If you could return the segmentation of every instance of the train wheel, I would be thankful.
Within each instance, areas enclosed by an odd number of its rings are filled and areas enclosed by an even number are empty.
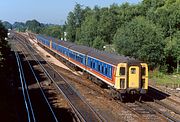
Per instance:
[[[120,93],[119,94],[119,99],[121,102],[125,102],[127,98],[126,94],[122,93],[124,94]]]
[[[113,99],[117,100],[121,100],[119,101],[124,102],[125,98],[125,94],[120,93],[114,90],[111,91],[111,97],[112,95]]]

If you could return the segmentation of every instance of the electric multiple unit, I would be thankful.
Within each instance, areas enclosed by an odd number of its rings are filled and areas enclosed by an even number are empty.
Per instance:
[[[36,37],[39,44],[40,44],[47,48],[68,62],[69,62],[78,67],[88,74],[93,77],[97,80],[106,84],[117,91],[121,93],[140,94],[144,94],[147,92],[148,88],[148,67],[146,63],[136,60],[136,59],[109,53],[107,52],[97,50],[86,46],[76,45],[76,44],[65,41],[49,38],[39,35],[36,36]]]

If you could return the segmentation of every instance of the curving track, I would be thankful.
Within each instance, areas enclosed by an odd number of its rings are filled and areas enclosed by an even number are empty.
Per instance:
[[[34,111],[31,103],[31,99],[30,99],[28,90],[25,77],[23,69],[20,58],[17,52],[15,52],[16,59],[18,67],[19,74],[21,85],[23,97],[25,106],[26,109],[28,122],[34,121],[35,122],[36,120],[34,115]]]
[[[20,42],[29,53],[33,59],[34,60],[36,61],[36,64],[40,66],[45,74],[64,96],[68,102],[75,113],[78,121],[94,122],[105,121],[103,117],[96,112],[96,110],[94,110],[92,106],[90,106],[80,94],[64,79],[54,68],[39,55],[37,53],[31,46],[25,38],[24,36],[18,35],[18,40],[22,41]],[[43,62],[45,63],[40,63]]]
[[[55,115],[45,94],[34,71],[27,58],[26,53],[21,50],[23,48],[15,42],[13,46],[17,61],[21,83],[22,84],[21,86],[23,94],[24,101],[27,113],[27,116],[28,122],[45,121],[49,121],[58,122],[57,118]],[[37,87],[35,87],[31,88],[30,85],[35,84],[35,82],[39,85],[33,85]],[[28,72],[26,71],[29,70]],[[47,116],[44,116],[45,115]]]

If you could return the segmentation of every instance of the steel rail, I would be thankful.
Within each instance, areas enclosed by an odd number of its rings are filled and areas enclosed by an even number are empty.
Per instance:
[[[28,88],[27,87],[25,78],[22,66],[19,55],[18,55],[16,51],[15,52],[16,60],[18,65],[18,69],[19,71],[21,84],[22,88],[23,96],[25,104],[28,117],[28,121],[31,122],[31,118],[30,113],[29,111],[31,111],[32,117],[33,117],[33,121],[36,122],[36,120],[34,114],[34,113],[31,102],[28,91]],[[30,110],[29,109],[28,104],[29,102]],[[27,100],[28,99],[28,103],[27,101],[26,98]],[[26,90],[26,95],[25,93]],[[27,95],[27,98],[26,97]]]
[[[180,121],[169,114],[160,110],[152,105],[145,103],[143,103],[150,107],[154,110],[166,117],[168,119],[174,122],[180,122]],[[166,108],[167,109],[165,106],[161,105],[162,106]],[[160,105],[160,104],[159,103],[159,105]]]
[[[80,112],[77,107],[78,106],[73,105],[72,101],[71,100],[67,95],[65,92],[65,91],[62,90],[62,86],[60,89],[60,85],[59,85],[54,81],[52,77],[44,67],[34,55],[32,54],[36,59],[36,60],[40,65],[41,67],[47,75],[50,80],[54,82],[52,83],[55,83],[55,85],[63,95],[66,99],[72,108],[74,110],[76,114],[78,114],[79,119],[83,121],[92,121],[90,120],[86,120],[87,118],[85,120],[85,115],[83,118],[83,114],[85,113]],[[63,79],[64,82],[70,90],[76,94],[76,98],[77,97],[81,98],[78,100],[80,100],[87,106],[85,107],[89,106],[88,107],[91,111],[96,117],[96,119],[99,119],[96,121],[106,121],[103,117],[98,114],[97,113],[92,107],[92,106],[89,105],[76,90],[65,80],[67,79],[64,79],[62,75],[57,72],[49,63],[45,60],[49,66],[51,68],[59,75],[61,79]],[[31,47],[31,49],[35,51],[30,44],[26,44],[26,47],[28,48],[27,46]],[[38,55],[43,59],[43,60],[45,59],[41,57],[43,56]],[[28,50],[30,50],[29,48]]]
[[[38,79],[33,69],[33,68],[28,60],[26,60],[31,70],[36,81],[38,85],[45,100],[54,118],[56,122],[59,122],[55,114],[55,113],[52,108],[43,90],[41,85],[40,84]],[[27,59],[27,57],[24,52],[25,51],[22,51],[26,59]],[[29,54],[31,55],[30,52]]]
[[[150,90],[156,93],[155,93],[160,95],[166,98],[167,100],[171,101],[179,105],[180,105],[180,102],[168,97],[172,95],[169,95],[169,94],[163,91],[163,92],[162,91],[161,92],[158,92],[160,90],[152,86],[149,87]],[[162,92],[162,93],[161,92]]]
[[[103,119],[103,117],[98,114],[97,113],[93,108],[93,107],[88,104],[84,99],[85,98],[81,98],[83,97],[77,92],[75,93],[80,97],[83,102],[85,102],[85,104],[89,106],[89,107],[93,112],[99,119],[99,121],[103,121],[101,120],[105,121],[105,119]],[[65,78],[60,74],[47,62],[47,63],[57,74],[61,76],[61,77],[70,87],[73,91],[77,91],[65,80],[67,79],[63,79]],[[61,90],[61,89],[58,85],[53,79],[50,75],[46,70],[44,67],[44,71],[48,74],[48,78],[49,76],[50,78],[53,82],[57,84],[58,89]],[[72,107],[73,107],[77,114],[81,115],[82,116],[77,109],[71,102],[72,101],[68,101],[70,102]],[[67,96],[66,98],[69,100],[70,100]],[[83,118],[81,117],[80,117],[81,119]],[[85,121],[84,118],[83,121]],[[63,94],[65,95],[64,92]]]

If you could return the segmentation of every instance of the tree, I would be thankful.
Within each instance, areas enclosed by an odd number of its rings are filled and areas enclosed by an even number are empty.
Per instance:
[[[77,4],[76,4],[73,12],[75,17],[75,22],[76,28],[82,27],[81,26],[81,24],[84,19],[83,11],[82,6],[83,5]]]
[[[133,18],[141,15],[143,14],[141,13],[139,5],[130,5],[129,3],[125,3],[123,4],[119,7],[119,11],[117,17],[118,15],[119,26],[117,27],[119,27],[129,22],[133,19],[135,19]]]
[[[55,38],[59,38],[59,39],[63,38],[63,34],[64,32],[61,26],[56,25],[53,25],[45,27],[43,29],[42,28],[40,33],[46,35],[47,36],[51,36]]]
[[[6,60],[10,51],[10,49],[8,43],[5,39],[7,36],[7,32],[8,32],[5,28],[1,22],[0,20],[0,67],[4,67],[3,66],[6,62]]]
[[[27,22],[26,20],[26,24],[25,22],[27,30],[31,31],[35,33],[39,33],[40,32],[42,27],[43,27],[43,24],[42,24],[36,20],[28,20]]]
[[[82,7],[82,5],[78,4],[76,4],[74,8],[73,12],[69,12],[67,19],[66,29],[67,33],[67,39],[72,42],[74,42],[79,39],[79,35],[78,37],[83,20],[84,22],[85,16],[83,15],[87,14],[87,13],[89,9],[87,6],[86,9],[83,10]]]
[[[75,42],[76,34],[76,25],[75,16],[73,12],[71,12],[68,14],[66,27],[67,35],[67,39],[72,42]]]
[[[80,35],[80,39],[76,41],[79,45],[80,44],[88,46],[92,46],[93,44],[94,39],[97,37],[97,31],[98,23],[95,17],[94,16],[93,12],[92,15],[85,18],[85,21],[82,23]]]
[[[1,21],[0,22],[0,36],[1,44],[2,42],[5,38],[6,36],[7,38],[7,31],[3,25]]]
[[[137,17],[132,20],[132,21],[120,28],[118,30],[114,37],[114,43],[116,47],[116,49],[119,53],[124,55],[129,56],[140,59],[141,60],[149,62],[149,63],[152,68],[155,67],[163,62],[164,56],[164,51],[163,53],[164,45],[165,45],[163,39],[163,29],[159,26],[155,25],[153,22],[148,20],[143,17]]]
[[[157,9],[154,13],[156,18],[159,18],[154,20],[156,21],[156,22],[160,24],[165,28],[166,36],[167,37],[172,36],[170,35],[174,35],[172,34],[177,32],[176,31],[180,29],[180,0],[166,0],[164,5],[158,8]]]
[[[109,7],[105,7],[101,8],[96,5],[92,10],[88,7],[84,8],[77,3],[73,11],[69,13],[66,26],[68,39],[71,41],[88,46],[94,47],[102,50],[102,45],[106,44],[114,50],[113,45],[115,45],[116,51],[127,56],[131,56],[139,59],[145,61],[149,62],[150,66],[153,68],[161,66],[166,66],[178,69],[179,59],[178,55],[179,43],[177,34],[180,29],[180,0],[143,0],[141,3],[135,4],[124,3],[120,5],[114,4]],[[168,60],[172,58],[170,62]]]
[[[12,27],[14,29],[18,31],[20,31],[25,32],[26,28],[26,27],[25,23],[21,22],[15,22]]]
[[[3,24],[3,26],[7,29],[12,29],[12,24],[6,21],[5,21],[1,23]]]
[[[167,59],[170,57],[171,57],[171,60],[169,61],[173,62],[171,64],[173,64],[174,59],[173,61],[174,58],[176,62],[176,65],[177,73],[179,73],[179,69],[180,55],[180,31],[178,31],[170,38],[171,37],[167,38],[166,39],[166,46],[164,50],[165,50],[165,52]],[[172,69],[172,65],[170,65],[169,68],[170,69]]]
[[[110,8],[103,8],[99,14],[100,18],[99,17],[98,28],[98,36],[99,36],[108,44],[112,44],[113,37],[116,32],[118,23],[117,18],[118,20],[116,13],[117,15],[116,10],[113,10],[113,8],[109,9]]]
[[[93,42],[93,47],[100,50],[103,50],[103,46],[105,46],[105,42],[104,41],[101,37],[97,36],[95,40]]]

